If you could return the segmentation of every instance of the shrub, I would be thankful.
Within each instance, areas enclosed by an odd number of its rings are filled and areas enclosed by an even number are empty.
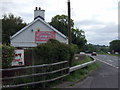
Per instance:
[[[61,43],[57,40],[53,39],[49,39],[47,43],[50,43],[59,44]]]
[[[14,50],[15,48],[11,46],[3,45],[2,46],[2,68],[10,68],[11,67],[11,63],[14,58]]]
[[[34,51],[38,58],[44,62],[42,63],[52,63],[62,61],[68,61],[72,59],[74,54],[72,49],[71,46],[63,43],[60,43],[59,41],[52,39],[50,39],[47,43],[41,44],[34,48]],[[40,61],[35,61],[38,62],[39,62]],[[40,63],[36,63],[38,64]]]
[[[72,50],[73,50],[74,53],[78,53],[79,51],[79,49],[77,45],[76,44],[72,44],[70,45]]]

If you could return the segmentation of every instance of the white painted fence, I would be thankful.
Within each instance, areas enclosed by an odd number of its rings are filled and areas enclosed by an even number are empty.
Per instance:
[[[72,72],[76,70],[80,69],[89,65],[95,62],[96,62],[95,58],[91,57],[91,56],[89,57],[93,59],[93,61],[92,61],[78,65],[74,66],[70,68],[69,72]]]

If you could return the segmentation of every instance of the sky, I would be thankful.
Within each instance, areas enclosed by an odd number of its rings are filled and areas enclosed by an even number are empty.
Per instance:
[[[71,2],[71,19],[73,19],[75,24],[74,27],[77,28],[81,29],[85,32],[86,40],[87,38],[87,43],[103,45],[109,45],[109,41],[110,43],[113,39],[114,40],[118,39],[118,4],[119,0],[70,0]],[[35,7],[40,7],[45,10],[45,20],[46,22],[50,22],[53,16],[60,14],[59,15],[65,14],[66,16],[67,14],[67,1],[69,0],[0,0],[0,19],[2,19],[2,15],[11,13],[15,15],[16,16],[20,16],[23,20],[24,22],[29,23],[33,21],[34,19],[34,11]]]

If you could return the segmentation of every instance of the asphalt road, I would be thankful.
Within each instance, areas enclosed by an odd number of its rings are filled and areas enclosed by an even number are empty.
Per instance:
[[[98,55],[97,54],[96,59],[103,62],[116,68],[118,68],[118,61],[120,58],[119,58],[116,56],[104,55]]]
[[[98,55],[93,57],[96,58],[97,62],[99,62],[101,65],[101,67],[91,73],[87,78],[82,81],[80,81],[71,86],[68,84],[71,82],[67,82],[57,87],[60,88],[118,88],[118,69],[119,71],[118,66],[118,64],[120,60],[117,59],[119,58],[115,56],[103,55]]]
[[[98,55],[93,57],[97,58],[96,59],[98,63],[99,62],[101,65],[102,66],[98,69],[92,72],[86,79],[81,82],[76,83],[74,86],[70,86],[69,88],[118,88],[118,57],[114,56],[104,55]]]

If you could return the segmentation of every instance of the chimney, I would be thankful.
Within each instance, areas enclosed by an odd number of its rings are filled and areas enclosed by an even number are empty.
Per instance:
[[[41,10],[41,8],[39,7],[35,7],[34,14],[34,20],[38,18],[40,18],[44,20],[45,14],[45,10]]]

